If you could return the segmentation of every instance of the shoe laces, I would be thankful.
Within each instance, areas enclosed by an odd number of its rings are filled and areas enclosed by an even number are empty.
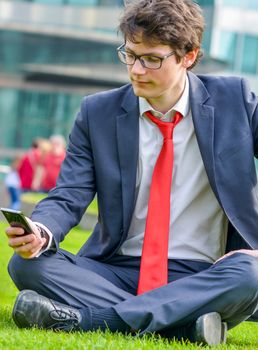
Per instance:
[[[53,303],[51,299],[50,301],[53,307],[53,311],[52,309],[49,313],[50,318],[58,322],[53,324],[49,327],[48,328],[59,331],[71,331],[77,328],[79,323],[79,321],[77,315],[68,307],[67,306],[67,311],[62,309],[60,309]]]

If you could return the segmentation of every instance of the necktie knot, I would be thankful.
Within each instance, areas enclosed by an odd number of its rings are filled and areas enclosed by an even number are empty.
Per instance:
[[[174,116],[174,118],[172,122],[165,122],[153,116],[153,114],[149,111],[147,111],[146,114],[149,119],[158,126],[164,138],[164,140],[168,139],[172,139],[174,127],[182,120],[182,116],[180,112],[176,112]]]

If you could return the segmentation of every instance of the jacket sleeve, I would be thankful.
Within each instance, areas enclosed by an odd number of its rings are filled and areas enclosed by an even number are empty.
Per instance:
[[[60,174],[57,181],[57,186],[49,193],[48,197],[40,202],[36,207],[32,214],[31,219],[41,223],[47,227],[52,233],[56,244],[62,241],[71,228],[78,224],[86,209],[93,199],[96,192],[94,166],[88,127],[87,102],[87,96],[82,102],[80,111],[78,114],[71,132],[65,159],[61,167]]]
[[[257,159],[258,157],[258,97],[252,92],[250,90],[248,82],[244,79],[242,79],[242,89],[244,102],[247,113],[250,119],[250,125],[252,129],[253,134],[254,146],[254,154]]]

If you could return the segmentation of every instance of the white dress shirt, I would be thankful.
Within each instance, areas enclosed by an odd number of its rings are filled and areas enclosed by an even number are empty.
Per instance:
[[[227,233],[227,219],[218,202],[210,186],[198,146],[193,124],[189,101],[189,83],[187,79],[183,94],[177,103],[164,115],[154,110],[144,98],[139,98],[140,113],[139,122],[139,154],[136,187],[136,203],[127,238],[119,250],[119,254],[134,256],[141,256],[147,213],[149,194],[153,170],[163,143],[163,137],[158,127],[147,118],[144,113],[149,110],[158,118],[164,121],[170,121],[176,110],[183,115],[182,121],[175,127],[173,136],[174,152],[174,160],[170,209],[170,226],[168,259],[186,259],[207,261],[212,263],[225,253]],[[159,234],[157,227],[157,240]]]

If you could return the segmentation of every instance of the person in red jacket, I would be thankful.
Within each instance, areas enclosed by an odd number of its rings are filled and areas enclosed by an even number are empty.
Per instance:
[[[54,135],[50,137],[51,149],[45,156],[43,162],[43,170],[41,188],[42,191],[47,192],[51,190],[51,189],[55,187],[57,178],[59,174],[60,168],[65,156],[66,150],[65,152],[66,143],[64,137],[61,135]]]
[[[21,190],[26,192],[27,191],[31,191],[32,189],[32,185],[36,168],[41,158],[40,143],[40,139],[35,139],[32,143],[31,147],[30,148],[24,155],[21,160],[18,168],[18,172],[20,177],[21,185]]]

